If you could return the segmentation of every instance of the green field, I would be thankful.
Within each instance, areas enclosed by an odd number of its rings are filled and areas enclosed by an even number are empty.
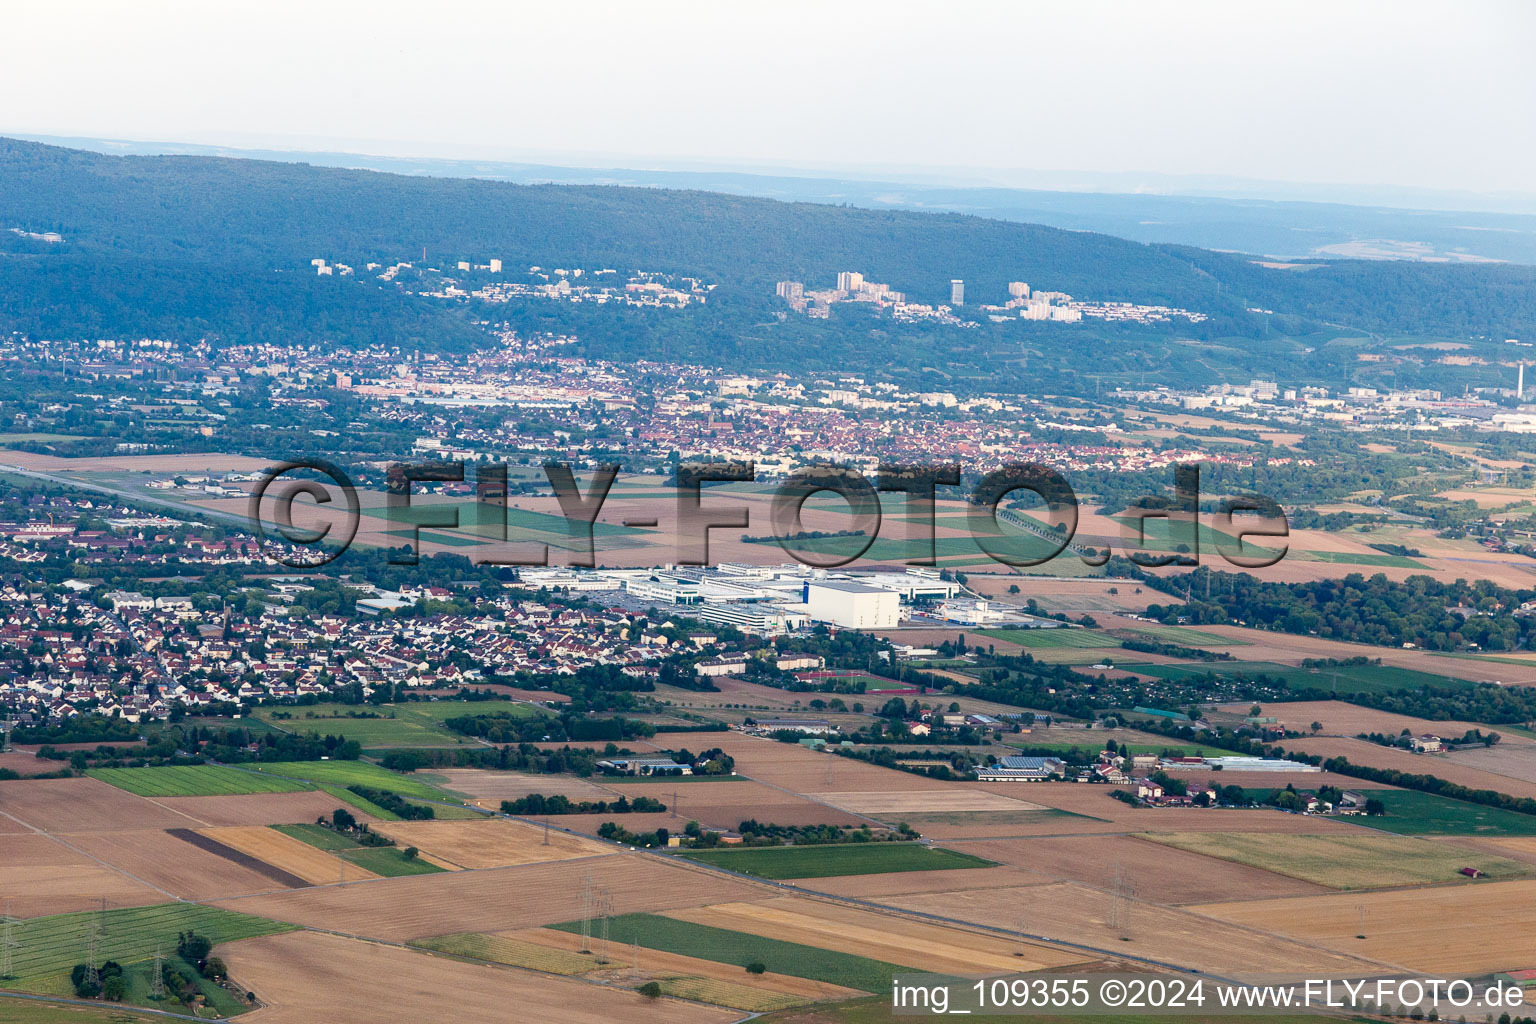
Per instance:
[[[756,1018],[755,1024],[884,1024],[895,1024],[912,1020],[910,1016],[897,1016],[891,1008],[891,997],[888,992],[874,998],[851,1000],[830,1005],[822,1004],[807,1008],[785,1010]],[[1045,1016],[1008,1015],[997,1019],[1008,1024],[1037,1024],[1065,1018],[1070,1024],[1125,1024],[1129,1021],[1139,1024],[1232,1024],[1241,1018],[1216,1014],[1187,1015],[1183,1014],[1137,1014],[1131,1015],[1072,1015],[1068,1018]],[[1316,1024],[1331,1019],[1313,1015],[1291,1014],[1264,1016],[1265,1024]],[[1331,1020],[1365,1022],[1367,1018],[1338,1017]]]
[[[339,806],[347,805],[385,821],[400,820],[398,815],[343,787],[329,784],[319,784],[316,788],[336,798]]]
[[[363,761],[326,761],[278,762],[249,765],[253,769],[274,776],[342,787],[355,785],[392,792],[401,796],[432,800],[449,800],[449,795],[438,789],[409,777]]]
[[[1470,689],[1475,685],[1470,681],[1387,665],[1356,665],[1311,669],[1266,662],[1224,661],[1226,662],[1158,664],[1138,663],[1117,663],[1117,667],[1141,674],[1177,681],[1211,674],[1229,678],[1249,678],[1261,674],[1281,680],[1288,688],[1300,690],[1310,689],[1347,695],[1355,693],[1385,694],[1431,686],[1456,689]]]
[[[1305,551],[1297,553],[1302,561],[1316,561],[1341,564],[1418,569],[1429,569],[1424,563],[1410,557],[1385,553],[1368,553],[1321,551]]]
[[[1442,836],[1536,836],[1536,816],[1415,791],[1395,790],[1371,790],[1368,795],[1381,799],[1386,807],[1386,815],[1360,819],[1361,823],[1373,828],[1405,835]]]
[[[309,788],[302,783],[265,776],[237,768],[217,765],[107,768],[89,770],[86,775],[137,795],[149,797],[230,795],[300,791]]]
[[[322,850],[333,852],[359,849],[360,845],[348,837],[328,828],[315,824],[270,825],[275,830]]]
[[[995,866],[993,862],[970,855],[911,842],[881,842],[832,845],[747,848],[685,852],[684,857],[742,873],[773,879],[804,878]]]
[[[100,1007],[90,1007],[61,1003],[52,1003],[11,998],[0,998],[0,1024],[162,1024],[168,1018],[132,1012],[121,1005],[108,1003]]]
[[[1417,838],[1363,833],[1357,835],[1293,835],[1261,833],[1174,833],[1144,834],[1142,838],[1184,850],[1240,863],[1341,890],[1449,882],[1466,879],[1457,872],[1466,865],[1478,868],[1492,878],[1524,877],[1532,872],[1532,865]]]
[[[1217,647],[1249,645],[1250,641],[1223,636],[1212,632],[1185,627],[1138,623],[1123,628],[1167,642],[1194,647],[1198,646]]]
[[[339,735],[368,747],[452,747],[468,744],[470,740],[445,728],[441,723],[448,718],[477,714],[505,713],[519,718],[534,716],[540,712],[534,706],[506,701],[471,702],[461,701],[437,701],[363,706],[332,703],[322,703],[309,706],[262,707],[255,712],[255,719],[275,729],[298,734],[309,732]],[[350,717],[360,715],[378,717]]]
[[[407,860],[399,847],[359,847],[358,849],[340,853],[345,859],[376,874],[387,877],[435,873],[446,870],[422,859]]]
[[[12,925],[14,979],[5,983],[6,987],[42,994],[74,997],[69,975],[72,968],[81,961],[84,943],[91,927],[99,927],[98,954],[101,960],[116,960],[124,966],[129,985],[129,1001],[142,1002],[147,994],[147,969],[157,951],[173,959],[178,931],[193,930],[210,938],[215,944],[291,930],[294,926],[211,907],[184,903],[173,903],[146,907],[60,915],[20,920]],[[211,982],[202,986],[211,1003],[223,1013],[241,1012],[244,1008]]]
[[[836,951],[676,920],[658,915],[634,913],[616,916],[608,920],[608,940],[621,946],[637,943],[644,947],[743,967],[754,962],[764,963],[766,970],[872,992],[886,991],[892,974],[909,972],[909,968]],[[550,926],[559,931],[579,933],[583,923],[576,921]]]
[[[1017,644],[1026,648],[1103,648],[1118,647],[1120,643],[1118,639],[1101,631],[1069,628],[1051,628],[1047,629],[983,629],[973,631],[970,636],[982,636],[992,639]]]

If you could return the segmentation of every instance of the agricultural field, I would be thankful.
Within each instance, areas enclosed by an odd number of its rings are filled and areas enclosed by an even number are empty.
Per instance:
[[[366,748],[413,747],[448,747],[470,744],[471,740],[443,727],[444,719],[466,715],[504,713],[517,717],[529,717],[542,713],[531,704],[502,701],[480,703],[413,701],[395,704],[357,705],[326,703],[295,707],[264,706],[255,712],[256,719],[277,730],[295,733],[313,732],[337,735],[356,741]]]
[[[738,872],[771,879],[808,878],[992,866],[993,862],[965,854],[912,842],[879,842],[846,845],[772,847],[751,849],[703,850],[681,854],[689,859]]]
[[[301,782],[264,776],[251,771],[220,765],[91,769],[86,775],[140,796],[153,797],[200,796],[292,792],[308,788]]]
[[[390,941],[403,941],[461,931],[494,932],[538,927],[582,917],[585,879],[614,893],[616,913],[651,912],[762,896],[762,885],[671,858],[623,852],[576,861],[555,861],[487,871],[454,871],[424,876],[387,878],[365,884],[263,892],[239,898],[215,901],[219,906],[315,928],[333,929]]]
[[[254,770],[275,778],[333,785],[342,788],[355,785],[392,792],[404,797],[431,800],[452,800],[449,795],[438,789],[411,777],[394,772],[365,761],[345,761],[333,760],[263,763],[249,766]]]
[[[402,849],[393,847],[360,847],[355,850],[343,852],[342,858],[366,872],[375,876],[386,877],[433,874],[446,870],[422,856],[408,857]]]
[[[1375,829],[1406,835],[1429,836],[1536,836],[1536,816],[1415,791],[1399,790],[1372,790],[1370,794],[1384,802],[1386,814],[1363,819],[1362,824]]]
[[[126,967],[152,959],[156,952],[174,953],[178,932],[193,930],[212,939],[217,944],[290,930],[289,926],[256,917],[183,902],[135,908],[68,914],[32,919],[13,926],[13,978],[6,987],[47,995],[74,996],[68,973],[81,959],[83,938],[91,927],[96,929],[98,954],[102,960],[114,959]]]
[[[1440,883],[1464,880],[1458,873],[1462,867],[1475,867],[1491,878],[1512,878],[1531,874],[1530,865],[1495,856],[1475,854],[1424,840],[1403,836],[1316,836],[1210,832],[1206,833],[1148,833],[1144,838],[1190,852],[1237,862],[1335,889],[1345,890]]]
[[[342,857],[337,857],[305,841],[264,826],[245,826],[241,827],[205,829],[200,833],[206,837],[297,877],[310,884],[328,884],[374,877],[373,873],[352,864]]]
[[[1118,627],[1162,641],[1189,647],[1227,647],[1247,644],[1248,642],[1208,631],[1179,626],[1168,626],[1139,622],[1132,625]]]
[[[748,963],[761,962],[771,971],[868,992],[879,992],[888,988],[891,975],[905,969],[898,965],[817,946],[798,943],[650,914],[625,914],[609,919],[609,939],[617,944],[639,943],[648,948],[745,967]],[[580,921],[552,924],[553,929],[570,932],[579,931]]]
[[[1193,908],[1209,922],[1227,922],[1283,935],[1316,948],[1344,951],[1428,973],[1442,972],[1442,976],[1522,969],[1522,965],[1536,962],[1536,936],[1528,927],[1529,909],[1536,897],[1536,880],[1520,880],[1467,885],[1204,904]]]
[[[1098,630],[1066,628],[1016,629],[999,628],[995,629],[977,629],[968,633],[967,637],[984,637],[1017,645],[1029,649],[1080,648],[1118,648],[1121,643],[1118,639]]]
[[[313,932],[305,931],[250,939],[220,949],[232,976],[256,991],[266,1005],[255,1019],[265,1024],[314,1024],[317,1006],[329,1009],[328,1018],[340,1021],[434,1021],[443,1019],[444,1007],[452,1005],[454,1018],[470,1021],[500,1020],[512,1013],[520,1019],[585,1024],[611,1024],[615,1021],[644,1019],[662,1024],[727,1024],[740,1018],[740,1012],[666,998],[650,1001],[628,987],[591,985],[573,979],[493,968],[414,950]]]
[[[1139,674],[1173,680],[1196,678],[1212,675],[1230,678],[1251,678],[1262,675],[1279,680],[1289,688],[1319,690],[1342,694],[1388,694],[1430,686],[1451,689],[1466,689],[1474,685],[1465,680],[1392,665],[1348,665],[1310,669],[1263,661],[1184,662],[1158,664],[1116,661],[1116,667]]]
[[[394,840],[400,847],[415,846],[435,861],[462,869],[484,869],[611,854],[614,848],[600,842],[571,835],[566,832],[499,818],[478,818],[472,821],[415,821],[388,823],[374,826],[374,831]]]

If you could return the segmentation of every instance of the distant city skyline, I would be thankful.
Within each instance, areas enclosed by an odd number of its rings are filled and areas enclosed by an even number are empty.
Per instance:
[[[89,0],[12,8],[2,17],[17,45],[0,68],[0,90],[26,101],[0,113],[0,133],[190,142],[251,148],[328,149],[383,155],[668,167],[802,167],[1028,186],[1030,173],[1061,186],[1111,191],[1180,191],[1182,177],[1530,194],[1529,169],[1536,161],[1536,73],[1524,52],[1536,35],[1536,6],[1497,0],[1447,6],[1422,2],[1295,3],[1273,8],[1192,0],[1174,5],[965,3],[944,10],[855,3],[824,6],[785,2],[768,11],[743,4],[584,5],[579,18],[546,4],[520,10],[468,1],[447,11],[387,3],[227,8],[167,0],[124,8]]]

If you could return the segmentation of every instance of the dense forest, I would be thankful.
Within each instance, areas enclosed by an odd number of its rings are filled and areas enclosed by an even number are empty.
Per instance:
[[[1536,599],[1536,590],[1512,591],[1485,580],[1444,582],[1419,574],[1394,584],[1383,573],[1368,577],[1354,572],[1343,578],[1294,583],[1265,582],[1249,574],[1216,572],[1204,567],[1176,578],[1134,572],[1152,586],[1183,599],[1181,604],[1148,606],[1147,615],[1167,621],[1200,624],[1244,623],[1254,627],[1354,642],[1397,647],[1408,643],[1426,650],[1455,651],[1475,647],[1491,651],[1522,649],[1536,633],[1536,617],[1518,613],[1522,604]]]
[[[589,354],[612,358],[678,358],[773,370],[825,365],[966,366],[1065,387],[1080,370],[1062,363],[1063,349],[1100,351],[1075,366],[1130,382],[1159,380],[1173,363],[1197,379],[1222,373],[1268,373],[1306,357],[1315,376],[1345,380],[1356,365],[1353,350],[1329,345],[1340,330],[1502,336],[1536,333],[1536,267],[1340,261],[1273,270],[1244,257],[963,215],[871,210],[668,189],[543,185],[395,175],[274,162],[197,157],[120,157],[0,139],[0,228],[61,235],[58,242],[0,229],[0,327],[44,337],[159,336],[224,343],[283,340],[337,345],[379,341],[413,347],[463,347],[485,336],[479,321],[507,319],[517,328],[576,331]],[[1010,279],[1091,299],[1170,304],[1210,314],[1208,322],[1175,328],[993,324],[971,331],[894,325],[860,310],[839,310],[828,322],[783,317],[772,283],[790,278],[825,287],[845,268],[904,290],[916,301],[947,302],[949,279],[964,278],[971,303],[1002,302]],[[542,301],[491,307],[414,296],[365,274],[317,278],[308,264],[315,256],[355,265],[419,260],[434,264],[501,259],[509,266],[611,267],[696,275],[718,285],[705,307],[663,315]],[[1207,343],[1191,360],[1181,338]]]

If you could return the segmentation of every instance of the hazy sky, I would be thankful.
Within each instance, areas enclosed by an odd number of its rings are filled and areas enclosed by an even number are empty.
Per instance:
[[[1002,181],[1006,169],[1129,171],[1482,190],[1536,191],[1536,4],[1515,0],[1104,2],[752,2],[748,0],[506,3],[156,2],[5,1],[0,7],[0,131],[422,155],[663,166],[681,161],[891,170],[952,169]]]

